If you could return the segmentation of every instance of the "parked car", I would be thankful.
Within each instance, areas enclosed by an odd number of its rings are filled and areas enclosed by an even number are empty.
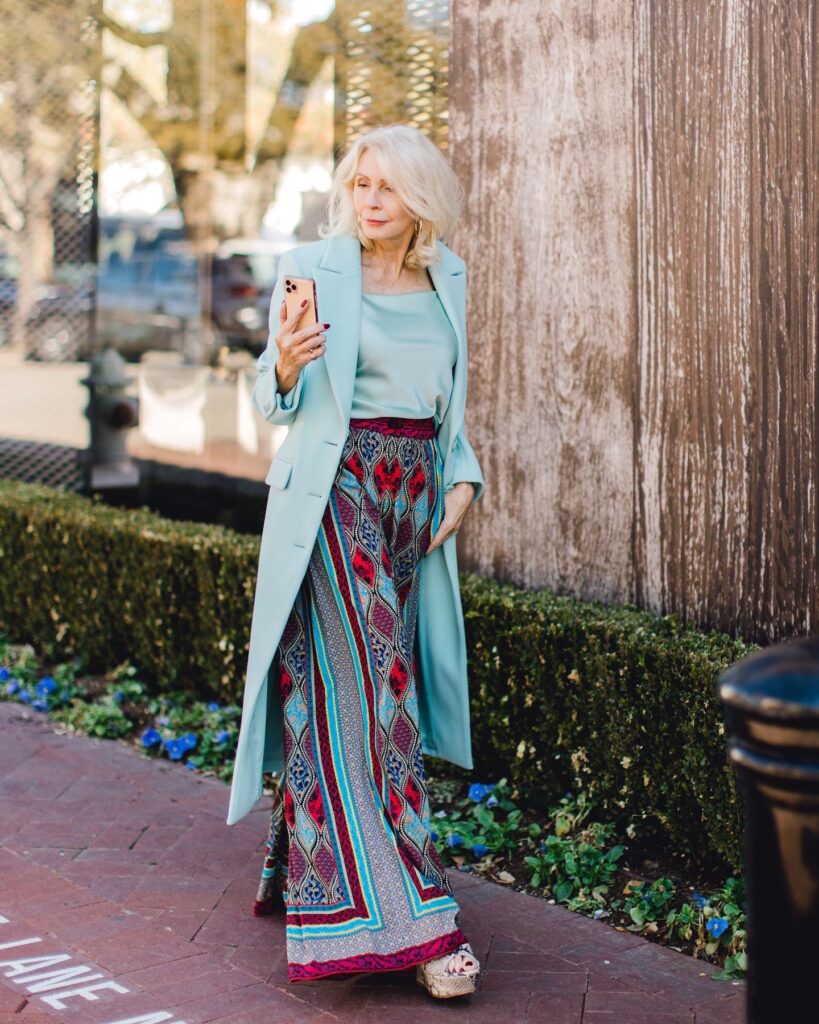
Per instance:
[[[88,337],[94,289],[89,284],[89,268],[74,268],[73,280],[68,279],[36,286],[33,295],[33,304],[26,322],[26,332],[32,357],[46,360],[78,358]],[[0,250],[0,345],[9,344],[18,298],[18,267],[16,261]]]
[[[251,301],[255,312],[252,318],[249,312],[244,311],[245,323],[255,325],[248,330],[240,346],[229,346],[244,348],[257,357],[267,345],[269,313],[273,289],[277,278],[280,255],[297,244],[293,236],[282,236],[274,239],[236,238],[224,241],[217,249],[216,256],[220,259],[241,259],[250,275],[256,288],[255,297],[248,290],[247,297]]]
[[[138,360],[146,350],[181,351],[188,362],[213,364],[223,350],[246,350],[257,357],[267,344],[270,303],[280,255],[296,243],[290,236],[274,240],[238,238],[222,242],[210,259],[196,257],[177,216],[157,218],[105,217],[100,220],[99,262],[95,288],[86,275],[86,283],[57,282],[41,286],[27,324],[31,358],[53,361],[85,359],[92,353],[95,327],[97,347],[111,345],[128,360]],[[16,299],[16,278],[0,259],[0,343],[10,327]]]

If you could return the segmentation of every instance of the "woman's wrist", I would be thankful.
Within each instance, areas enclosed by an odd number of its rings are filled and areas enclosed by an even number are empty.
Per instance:
[[[288,372],[281,369],[278,360],[275,366],[275,373],[277,385],[277,389],[280,394],[285,394],[291,390],[298,382],[300,370],[297,368],[293,371]]]

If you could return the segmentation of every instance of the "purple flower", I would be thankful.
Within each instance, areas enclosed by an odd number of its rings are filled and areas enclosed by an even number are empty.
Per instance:
[[[169,717],[166,715],[156,716],[156,722],[161,726],[167,726],[169,723]]]
[[[726,918],[712,917],[706,923],[706,930],[712,938],[719,938],[729,926],[729,922]]]
[[[143,733],[141,737],[141,742],[144,748],[152,748],[158,745],[161,741],[161,737],[158,731],[152,728],[148,728]]]
[[[170,759],[176,761],[181,760],[185,753],[186,747],[182,744],[181,740],[176,739],[164,740],[165,749]]]
[[[479,802],[493,790],[494,784],[473,783],[469,788],[468,795],[471,800],[475,802]]]
[[[38,681],[36,689],[38,696],[42,698],[57,689],[57,684],[52,676],[45,676]]]

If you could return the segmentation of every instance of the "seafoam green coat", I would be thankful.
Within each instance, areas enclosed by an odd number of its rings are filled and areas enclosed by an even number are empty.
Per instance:
[[[278,686],[268,675],[278,643],[307,567],[347,434],[356,369],[361,310],[360,242],[352,235],[342,235],[298,246],[282,255],[270,309],[270,336],[267,348],[258,359],[258,376],[252,396],[255,406],[270,423],[288,425],[288,434],[273,459],[266,480],[270,488],[261,542],[242,713],[227,823],[234,824],[247,814],[262,794],[262,772],[282,770],[282,714]],[[468,768],[472,766],[465,640],[454,535],[422,558],[417,629],[419,709],[423,751]],[[475,483],[475,501],[483,494],[483,474],[464,431],[467,370],[466,317],[466,270],[464,261],[439,241],[440,260],[428,270],[457,337],[458,351],[451,397],[436,437],[442,455],[444,490],[463,480]],[[279,352],[273,335],[279,331],[279,308],[284,295],[283,277],[288,274],[315,278],[319,316],[329,324],[325,355],[306,366],[285,402],[277,391],[274,365]]]

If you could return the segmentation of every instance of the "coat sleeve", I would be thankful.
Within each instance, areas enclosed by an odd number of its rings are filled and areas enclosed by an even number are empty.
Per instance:
[[[463,426],[456,436],[452,448],[451,457],[454,461],[454,473],[447,491],[458,482],[471,482],[475,488],[473,502],[480,498],[484,489],[484,478],[479,463],[465,432]]]
[[[298,379],[296,385],[284,394],[278,391],[275,369],[278,353],[275,336],[279,328],[279,309],[284,297],[284,287],[283,282],[285,275],[303,276],[296,258],[291,250],[282,254],[279,261],[277,280],[272,293],[268,319],[269,329],[267,345],[257,360],[257,377],[251,396],[252,404],[262,416],[274,425],[290,425],[295,418],[299,405],[303,384],[303,369]]]

